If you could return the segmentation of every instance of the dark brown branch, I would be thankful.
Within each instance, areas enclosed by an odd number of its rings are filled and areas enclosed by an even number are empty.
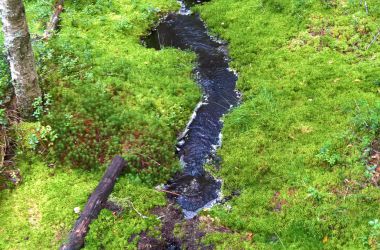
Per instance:
[[[57,4],[56,5],[55,11],[51,18],[49,23],[48,24],[43,36],[43,39],[47,40],[47,39],[51,38],[54,33],[54,32],[58,27],[58,26],[60,19],[59,17],[62,12],[63,12],[63,8],[64,0],[59,0]]]
[[[88,201],[82,214],[81,214],[69,236],[68,242],[62,245],[60,249],[63,250],[72,250],[81,249],[83,246],[85,237],[89,229],[89,226],[92,220],[96,219],[102,209],[106,203],[109,195],[112,191],[115,184],[117,178],[120,174],[125,165],[125,162],[123,158],[117,156],[113,160],[94,192],[91,195]]]

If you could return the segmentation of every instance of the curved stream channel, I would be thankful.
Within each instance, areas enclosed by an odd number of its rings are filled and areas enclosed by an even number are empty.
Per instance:
[[[217,180],[205,170],[204,165],[214,157],[216,149],[221,145],[221,132],[223,124],[221,118],[232,108],[238,104],[240,99],[239,93],[235,90],[237,75],[229,67],[229,60],[227,50],[227,44],[209,35],[208,30],[198,14],[192,14],[189,9],[193,4],[202,2],[198,1],[180,1],[182,7],[178,13],[171,13],[164,19],[160,23],[144,41],[145,45],[158,50],[167,47],[173,47],[183,50],[193,50],[197,56],[197,66],[194,70],[197,82],[203,88],[203,96],[185,130],[178,139],[177,152],[183,167],[182,173],[174,178],[165,186],[166,190],[180,194],[176,199],[183,210],[186,218],[193,218],[203,207],[209,207],[218,201],[221,188],[221,180]]]

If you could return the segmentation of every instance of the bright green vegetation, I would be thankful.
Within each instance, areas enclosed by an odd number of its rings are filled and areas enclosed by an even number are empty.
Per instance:
[[[2,149],[2,145],[4,145],[4,136],[1,136],[4,134],[3,129],[7,126],[8,122],[6,116],[6,110],[4,106],[5,100],[6,95],[10,85],[10,78],[9,69],[5,55],[4,52],[3,54],[4,48],[3,44],[4,44],[2,35],[0,35],[0,139],[0,158],[2,159],[4,153]],[[6,180],[3,175],[5,169],[4,166],[0,166],[0,186],[4,184]],[[0,23],[0,29],[2,28]]]
[[[10,78],[9,71],[5,56],[2,55],[0,58],[0,96],[2,97],[4,96],[6,91],[9,86],[10,82]],[[2,45],[1,47],[0,45],[0,51],[4,50],[3,49]],[[0,38],[0,44],[2,44],[2,38]],[[1,106],[3,104],[1,103],[0,103]]]
[[[89,195],[97,185],[102,173],[79,170],[50,169],[41,161],[33,159],[29,162],[25,161],[20,162],[20,166],[24,179],[22,183],[16,190],[0,192],[1,205],[0,209],[1,215],[0,220],[1,224],[0,233],[0,249],[56,249],[67,236],[70,229],[78,216],[73,209],[78,207],[82,209]],[[151,188],[129,176],[119,179],[111,198],[125,207],[127,211],[120,216],[114,216],[109,210],[104,210],[96,221],[92,224],[91,229],[86,241],[87,249],[97,249],[101,246],[111,249],[123,249],[127,247],[133,248],[138,238],[128,244],[128,240],[133,234],[137,234],[144,230],[151,229],[153,225],[157,225],[159,221],[156,217],[150,216],[148,211],[155,206],[165,204],[164,196]],[[138,215],[134,208],[149,218],[143,219]],[[127,200],[131,201],[133,205],[124,202]]]
[[[39,246],[43,249],[47,249],[53,246],[57,247],[62,238],[66,237],[68,229],[77,216],[73,211],[74,207],[83,205],[86,201],[87,196],[97,184],[96,180],[100,178],[99,174],[86,173],[82,171],[68,171],[49,169],[44,163],[33,159],[31,162],[21,162],[20,167],[24,179],[22,185],[13,191],[5,191],[1,192],[1,205],[0,209],[1,213],[0,249],[33,249]],[[32,162],[32,166],[28,165]]]
[[[380,245],[380,190],[370,182],[371,169],[366,166],[367,150],[372,140],[379,136],[380,118],[379,84],[380,48],[377,42],[371,43],[379,28],[380,8],[376,0],[368,0],[368,14],[359,0],[237,0],[213,0],[197,9],[213,32],[229,42],[232,65],[239,73],[239,89],[243,92],[244,103],[225,118],[224,139],[220,153],[224,161],[221,171],[217,173],[224,181],[223,191],[226,196],[237,190],[241,194],[228,203],[204,212],[212,215],[216,223],[230,228],[233,233],[210,233],[205,240],[220,249],[378,249]],[[147,230],[154,234],[159,221],[148,212],[154,207],[165,204],[164,195],[154,190],[154,185],[164,182],[179,167],[173,152],[176,135],[184,126],[200,95],[191,75],[195,55],[169,48],[161,51],[144,48],[139,39],[165,13],[178,7],[175,0],[74,0],[66,2],[61,31],[51,40],[34,42],[42,88],[47,95],[35,102],[36,123],[23,123],[11,130],[19,145],[15,160],[23,179],[15,189],[0,191],[0,249],[54,249],[62,243],[77,217],[73,208],[82,207],[102,175],[106,165],[115,153],[124,156],[129,161],[129,168],[118,181],[111,199],[127,210],[119,217],[104,209],[93,225],[86,239],[86,249],[135,249],[140,232]],[[52,11],[52,1],[30,0],[25,3],[33,37],[41,35]],[[10,83],[5,61],[0,59],[0,97]]]
[[[169,6],[176,6],[175,2],[157,1],[153,2],[133,1],[84,1],[68,4],[63,19],[61,32],[49,44],[37,46],[41,66],[40,75],[45,76],[43,87],[49,91],[53,101],[49,114],[43,118],[44,123],[50,125],[57,135],[53,148],[54,157],[78,167],[93,168],[106,161],[115,154],[121,154],[128,159],[132,172],[143,171],[145,180],[150,183],[165,180],[177,164],[174,154],[175,137],[185,125],[194,105],[199,98],[199,92],[191,77],[194,55],[171,49],[157,52],[152,49],[146,49],[140,43],[140,38],[158,18],[158,13],[164,13],[170,10]]]
[[[365,150],[378,133],[380,124],[379,84],[380,80],[380,47],[376,41],[367,49],[379,29],[380,9],[377,1],[367,1],[369,13],[357,1],[281,0],[272,1],[244,0],[236,1],[216,0],[197,8],[211,29],[229,42],[230,53],[233,60],[232,65],[239,73],[238,87],[243,93],[244,103],[225,118],[224,139],[220,153],[224,160],[220,176],[224,181],[224,195],[236,190],[242,193],[227,204],[232,206],[231,212],[226,205],[217,206],[211,211],[212,215],[220,219],[220,223],[241,234],[233,237],[218,233],[208,237],[208,241],[216,243],[220,249],[241,247],[263,249],[378,249],[380,245],[380,209],[379,205],[380,191],[369,182],[365,164],[366,158]],[[249,233],[253,233],[252,240],[241,241]]]
[[[154,207],[165,204],[165,195],[155,190],[154,186],[165,181],[179,166],[174,150],[177,134],[182,130],[200,97],[200,92],[191,76],[194,60],[194,54],[173,49],[157,51],[143,47],[140,40],[163,14],[178,7],[176,1],[116,0],[82,1],[65,1],[65,11],[62,15],[62,29],[49,42],[37,40],[34,44],[41,84],[46,96],[34,102],[35,111],[34,115],[38,122],[22,124],[12,128],[14,137],[18,140],[18,152],[15,161],[23,179],[17,188],[0,192],[0,249],[53,249],[58,247],[67,236],[78,215],[73,212],[75,207],[83,207],[93,189],[97,184],[111,158],[118,153],[128,160],[128,169],[118,181],[111,198],[127,211],[118,217],[107,211],[103,211],[97,221],[93,223],[86,241],[86,249],[116,249],[135,248],[141,231],[151,230],[161,222],[148,212]],[[41,34],[53,11],[52,7],[53,1],[30,0],[25,3],[32,36],[36,38]],[[136,211],[148,217],[143,219]],[[1,77],[6,77],[1,70]],[[7,68],[1,64],[0,69]]]
[[[3,44],[3,38],[0,34],[0,126],[5,126],[7,122],[6,119],[5,114],[5,110],[3,107],[3,100],[10,85],[10,77],[9,68],[6,59],[5,55],[1,54],[4,49]],[[1,24],[0,27],[1,29]]]

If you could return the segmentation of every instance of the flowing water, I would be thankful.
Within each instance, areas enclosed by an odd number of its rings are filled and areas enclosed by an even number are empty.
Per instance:
[[[185,130],[178,139],[177,152],[184,170],[166,185],[167,190],[180,194],[176,199],[183,210],[186,218],[192,218],[202,208],[211,206],[218,201],[221,187],[221,181],[216,179],[205,170],[204,166],[210,159],[215,158],[215,151],[221,144],[222,117],[239,103],[240,97],[236,89],[237,75],[230,69],[226,43],[209,35],[207,28],[197,13],[193,15],[189,9],[192,5],[203,1],[181,1],[181,10],[177,13],[171,13],[164,19],[160,23],[144,41],[147,46],[158,50],[167,47],[172,47],[184,50],[193,50],[197,56],[197,65],[194,72],[197,81],[203,91],[203,96]]]

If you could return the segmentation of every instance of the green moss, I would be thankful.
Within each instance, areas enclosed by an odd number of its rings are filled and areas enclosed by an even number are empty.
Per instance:
[[[245,236],[241,234],[233,233],[227,233],[216,232],[212,233],[209,233],[203,241],[206,244],[212,245],[215,249],[219,250],[226,249],[256,249],[251,240]]]
[[[37,247],[41,249],[49,249],[56,248],[64,241],[78,216],[74,211],[75,206],[83,209],[88,197],[96,186],[101,177],[101,172],[92,173],[80,170],[56,169],[50,168],[44,163],[35,159],[27,161],[19,161],[19,166],[24,179],[21,185],[14,190],[0,192],[1,205],[0,210],[1,211],[0,222],[2,226],[0,232],[0,249],[33,249]],[[125,175],[119,179],[112,195],[114,199],[129,199],[133,205],[133,210],[129,205],[120,216],[114,216],[111,211],[103,210],[98,219],[91,224],[90,232],[86,240],[86,248],[92,249],[104,246],[111,249],[118,248],[135,248],[137,238],[129,243],[128,239],[133,236],[138,235],[141,231],[153,228],[154,225],[158,225],[159,221],[156,217],[149,215],[149,210],[155,206],[165,204],[164,195],[136,181],[131,176]],[[148,218],[141,218],[136,211],[148,216]]]
[[[46,25],[50,20],[50,18],[54,11],[56,1],[52,0],[38,1],[40,0],[25,0],[24,3],[27,9],[27,20],[29,25],[29,29],[32,37],[35,37],[43,35],[43,31],[45,30],[46,26]]]
[[[0,193],[1,205],[0,209],[1,211],[0,222],[2,226],[0,232],[0,248],[5,249],[32,249],[38,247],[41,249],[46,249],[57,248],[60,243],[67,235],[74,222],[77,217],[73,209],[78,206],[82,207],[100,178],[99,174],[86,173],[80,170],[72,171],[63,171],[48,168],[46,164],[34,159],[30,159],[30,161],[18,162],[23,178],[22,185],[14,190],[7,190]]]
[[[118,217],[105,210],[92,225],[86,241],[86,248],[136,248],[139,232],[152,229],[161,222],[149,212],[153,207],[165,204],[164,194],[154,190],[153,186],[158,182],[162,183],[180,166],[174,154],[174,147],[177,135],[185,126],[189,116],[200,97],[200,91],[192,78],[194,54],[171,49],[157,51],[143,47],[140,40],[162,15],[178,7],[177,1],[136,1],[122,0],[96,1],[66,1],[60,30],[50,41],[35,41],[33,45],[36,55],[41,86],[45,93],[51,93],[51,104],[41,107],[41,112],[45,114],[37,123],[22,123],[13,129],[19,142],[18,155],[14,160],[24,179],[17,188],[0,192],[1,209],[0,218],[0,249],[46,249],[57,248],[66,238],[78,215],[73,212],[75,207],[83,207],[89,195],[98,182],[110,158],[117,154],[124,156],[128,162],[127,172],[119,179],[111,198],[125,207],[125,211]],[[26,0],[27,15],[33,37],[41,35],[53,9],[53,1]],[[40,131],[50,126],[52,138],[42,139]],[[6,76],[0,71],[0,77]],[[46,103],[46,98],[40,103]]]
[[[159,181],[163,181],[178,167],[173,148],[176,136],[183,128],[192,110],[200,95],[199,91],[191,77],[194,55],[173,49],[158,51],[144,48],[140,43],[140,39],[160,16],[176,6],[175,2],[115,1],[93,1],[91,5],[80,2],[67,3],[65,12],[62,16],[62,31],[48,44],[40,44],[36,46],[41,64],[40,73],[44,78],[42,86],[52,94],[54,102],[50,110],[50,114],[44,118],[44,123],[51,125],[58,137],[53,147],[54,157],[79,167],[95,168],[117,153],[126,157],[133,172],[138,173],[143,172],[142,178],[151,184]]]
[[[232,210],[217,205],[211,214],[221,219],[222,223],[244,236],[245,232],[254,232],[253,242],[256,248],[321,249],[378,247],[379,239],[368,241],[371,226],[367,223],[379,216],[377,201],[380,197],[380,191],[370,185],[364,175],[366,168],[361,154],[378,132],[379,119],[378,115],[379,95],[376,83],[380,76],[376,69],[380,62],[378,58],[380,48],[377,42],[367,49],[377,30],[378,11],[375,1],[367,1],[371,10],[368,16],[358,1],[264,1],[248,0],[238,1],[216,0],[197,8],[210,28],[229,42],[232,65],[239,73],[238,87],[243,92],[244,100],[242,105],[225,118],[224,139],[220,152],[224,161],[219,175],[224,181],[223,189],[226,195],[238,189],[242,194],[230,202]],[[216,245],[223,249],[224,235],[212,237]]]
[[[363,153],[379,132],[379,44],[371,41],[378,31],[379,5],[373,0],[368,0],[369,12],[357,1],[280,0],[272,1],[246,0],[236,1],[214,0],[197,8],[214,34],[219,34],[230,43],[231,64],[239,73],[238,87],[243,92],[244,103],[225,118],[224,139],[220,152],[224,161],[217,175],[223,179],[223,190],[226,195],[240,190],[240,196],[209,211],[221,224],[230,228],[234,233],[210,233],[204,240],[218,249],[232,248],[259,249],[358,249],[379,247],[379,208],[380,190],[369,183]],[[20,186],[0,193],[0,249],[57,248],[66,237],[77,216],[72,209],[82,207],[101,176],[106,164],[113,155],[122,154],[128,161],[130,170],[119,179],[111,198],[126,209],[119,217],[105,210],[92,225],[86,240],[86,249],[135,248],[141,231],[150,230],[154,235],[159,221],[148,212],[155,206],[165,204],[164,194],[154,191],[153,185],[166,179],[179,167],[173,149],[176,134],[182,130],[200,95],[191,77],[195,54],[171,49],[157,51],[142,47],[140,39],[161,15],[178,7],[175,1],[119,0],[84,0],[67,2],[60,32],[50,42],[34,42],[42,88],[53,96],[50,111],[39,123],[21,125],[22,146],[29,147],[27,135],[36,134],[38,126],[51,126],[57,138],[43,150],[38,146],[34,152],[43,155],[43,160],[30,156],[31,147],[16,159],[24,180]],[[52,11],[52,1],[29,0],[26,5],[32,33],[41,35]],[[10,83],[6,63],[0,64],[0,93]]]
[[[123,207],[125,211],[119,216],[114,215],[109,211],[103,210],[98,218],[91,226],[91,230],[86,238],[85,249],[97,249],[101,248],[112,249],[135,249],[141,232],[149,230],[155,232],[155,226],[159,226],[160,220],[155,216],[148,212],[156,206],[165,205],[165,196],[153,189],[149,188],[131,176],[126,176],[118,181],[114,191],[110,200]]]

